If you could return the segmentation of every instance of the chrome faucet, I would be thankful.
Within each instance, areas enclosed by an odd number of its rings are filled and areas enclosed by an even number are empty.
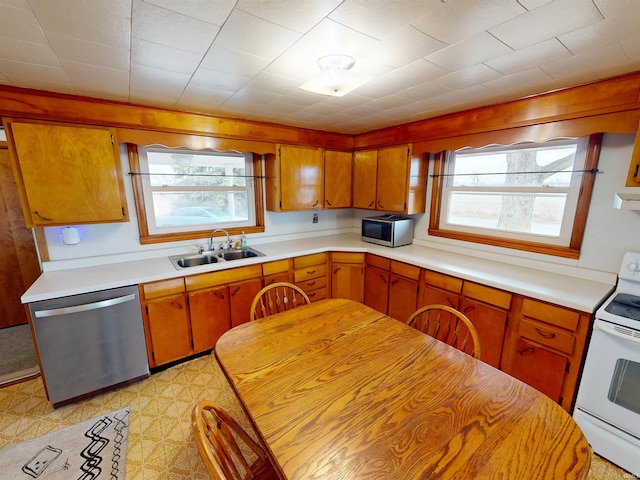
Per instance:
[[[218,229],[214,229],[210,237],[210,243],[209,241],[210,250],[212,251],[215,249],[213,239],[216,233],[221,232],[225,234],[226,234],[226,243],[227,247],[226,248],[229,248],[231,244],[230,240],[230,236],[227,230],[220,228],[216,228]],[[225,247],[223,245],[223,250]]]

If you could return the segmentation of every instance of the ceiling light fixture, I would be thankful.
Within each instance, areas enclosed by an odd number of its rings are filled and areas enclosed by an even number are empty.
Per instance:
[[[351,56],[339,54],[333,55],[327,55],[319,58],[317,64],[321,71],[320,75],[304,84],[299,88],[315,93],[340,97],[359,87],[374,77],[361,75],[351,70],[355,64],[355,59]]]

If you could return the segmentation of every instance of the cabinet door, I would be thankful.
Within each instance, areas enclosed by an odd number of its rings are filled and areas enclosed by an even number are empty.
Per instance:
[[[362,302],[364,295],[364,265],[341,263],[332,263],[331,292],[331,298],[341,298],[353,300],[357,302]]]
[[[188,311],[185,296],[180,295],[148,303],[146,308],[153,352],[152,359],[153,367],[186,357],[193,353]]]
[[[401,321],[406,322],[411,315],[417,308],[418,296],[419,290],[418,285],[418,281],[412,280],[392,274],[390,274],[389,289],[388,310],[387,314],[391,317]]]
[[[428,285],[423,285],[422,300],[421,306],[425,306],[435,304],[445,305],[457,309],[459,308],[459,295],[449,291],[441,289]]]
[[[376,208],[377,170],[377,151],[373,150],[371,151],[359,151],[354,153],[353,160],[353,208],[368,209],[374,210]]]
[[[290,275],[289,272],[283,272],[279,273],[273,274],[263,277],[263,283],[265,287],[272,284],[272,283],[283,282],[291,283]]]
[[[231,326],[234,327],[250,320],[250,307],[253,300],[262,287],[262,282],[261,278],[257,278],[234,283],[229,285],[230,304],[231,314]]]
[[[376,209],[391,212],[397,212],[402,213],[406,211],[407,207],[407,197],[409,158],[408,146],[402,146],[389,148],[378,150],[377,169],[377,192]]]
[[[231,328],[231,322],[229,296],[229,288],[226,286],[190,293],[189,298],[192,331],[193,339],[194,353],[205,351],[213,348],[219,337]]]
[[[389,284],[389,279],[390,273],[387,271],[368,266],[365,269],[365,277],[364,281],[365,285],[364,298],[364,304],[382,313],[387,313],[388,306]]]
[[[476,328],[479,336],[482,350],[481,360],[497,368],[500,367],[501,356],[508,315],[507,311],[500,309],[491,307],[464,297],[460,304],[460,309],[472,322]]]
[[[352,205],[352,182],[353,156],[351,152],[331,151],[326,150],[324,154],[325,156],[325,169],[324,173],[325,179],[325,190],[324,195],[326,208],[350,208]]]
[[[16,160],[13,164],[19,179],[25,219],[28,226],[47,226],[86,223],[102,223],[128,220],[127,208],[121,172],[119,153],[114,132],[106,128],[10,122],[10,129],[15,151]]]
[[[548,396],[556,402],[560,402],[562,389],[568,362],[567,358],[520,339],[517,342],[516,351],[513,360],[511,369],[507,373],[535,388]]]
[[[283,145],[279,147],[280,163],[281,197],[282,210],[286,211],[323,208],[324,202],[324,159],[323,150],[319,148],[312,148],[288,146]]]

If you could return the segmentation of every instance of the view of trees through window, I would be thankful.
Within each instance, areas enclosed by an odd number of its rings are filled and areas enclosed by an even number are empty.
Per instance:
[[[194,152],[159,151],[149,149],[147,153],[148,183],[147,193],[151,197],[156,228],[182,227],[192,225],[211,225],[222,223],[247,222],[250,218],[250,210],[253,206],[253,199],[250,195],[250,162],[242,155]]]
[[[467,149],[453,152],[447,163],[447,178],[443,200],[444,214],[442,218],[449,225],[456,225],[473,229],[484,229],[556,237],[560,237],[563,223],[567,215],[572,215],[568,207],[575,203],[572,199],[572,179],[576,161],[577,141],[523,147],[510,147],[479,149]]]

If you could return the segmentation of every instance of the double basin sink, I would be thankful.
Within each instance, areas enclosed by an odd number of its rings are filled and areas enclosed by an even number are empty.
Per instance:
[[[173,264],[178,269],[180,269],[217,263],[219,262],[228,261],[264,256],[264,254],[251,248],[243,250],[229,249],[216,252],[170,256],[169,258]]]

